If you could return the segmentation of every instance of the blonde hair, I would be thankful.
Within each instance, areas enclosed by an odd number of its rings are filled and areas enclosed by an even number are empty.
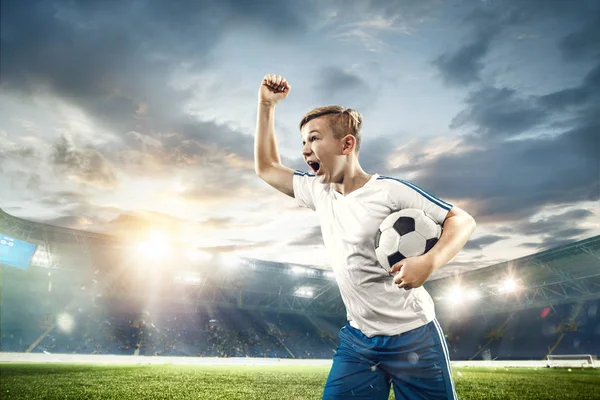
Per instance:
[[[335,138],[339,139],[348,134],[350,134],[356,138],[356,152],[358,152],[360,148],[362,123],[363,119],[361,114],[357,110],[349,109],[341,106],[331,105],[330,106],[318,107],[305,114],[300,122],[299,127],[301,131],[303,126],[312,120],[326,115],[328,119]]]

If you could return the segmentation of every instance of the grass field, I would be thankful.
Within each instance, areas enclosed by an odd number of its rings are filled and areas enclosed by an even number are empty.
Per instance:
[[[261,399],[320,399],[329,367],[295,366],[282,366],[278,367],[149,365],[139,366],[65,364],[27,364],[0,363],[0,398],[4,400],[13,399],[120,399],[124,400],[137,399]],[[536,399],[574,399],[579,400],[600,399],[600,370],[573,370],[506,368],[455,368],[453,370],[457,392],[461,399]]]

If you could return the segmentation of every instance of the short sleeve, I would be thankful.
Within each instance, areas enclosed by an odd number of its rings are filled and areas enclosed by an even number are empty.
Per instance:
[[[384,177],[388,182],[388,191],[390,198],[395,210],[399,210],[409,208],[419,209],[423,211],[438,223],[442,225],[446,217],[453,205],[450,203],[440,199],[417,186],[409,182],[393,178]]]
[[[293,184],[294,196],[299,207],[309,208],[314,211],[316,208],[315,193],[317,190],[316,186],[320,184],[316,180],[315,175],[295,170],[293,178]]]

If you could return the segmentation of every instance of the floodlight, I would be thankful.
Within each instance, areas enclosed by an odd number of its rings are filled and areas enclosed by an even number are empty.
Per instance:
[[[179,275],[175,276],[175,281],[180,283],[189,284],[197,284],[201,283],[202,279],[199,275],[195,274],[185,274],[183,275]]]
[[[313,288],[307,287],[301,287],[297,289],[296,288],[295,294],[296,296],[307,297],[312,297],[314,294]]]
[[[463,294],[461,289],[459,285],[456,285],[450,292],[446,298],[447,298],[454,303],[461,303],[463,299]]]
[[[141,255],[147,258],[152,259],[163,259],[170,255],[172,251],[172,247],[164,242],[145,241],[138,245],[138,250]]]
[[[74,324],[74,320],[72,316],[70,314],[66,313],[62,313],[57,316],[57,324],[58,330],[65,333],[69,333],[73,330]]]
[[[516,291],[518,287],[518,286],[517,282],[513,279],[511,278],[507,278],[502,284],[498,290],[502,293],[511,293]]]

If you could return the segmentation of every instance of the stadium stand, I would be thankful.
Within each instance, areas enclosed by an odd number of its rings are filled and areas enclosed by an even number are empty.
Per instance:
[[[217,255],[201,260],[173,258],[157,263],[131,254],[132,244],[110,236],[72,230],[19,219],[0,210],[0,234],[35,244],[37,249],[27,269],[2,264],[0,351],[7,352],[93,354],[113,354],[139,356],[300,358],[331,358],[336,347],[338,331],[345,322],[344,308],[335,281],[326,271],[308,266],[288,265],[257,260],[225,258]],[[600,271],[600,237],[598,236],[507,262],[462,273],[460,279],[463,295],[476,288],[480,293],[474,299],[450,297],[448,293],[456,284],[454,276],[441,277],[425,284],[435,301],[439,320],[445,329],[452,360],[542,360],[549,354],[600,354]],[[244,269],[244,284],[240,286],[231,270]],[[501,286],[508,276],[516,281],[516,287]]]

